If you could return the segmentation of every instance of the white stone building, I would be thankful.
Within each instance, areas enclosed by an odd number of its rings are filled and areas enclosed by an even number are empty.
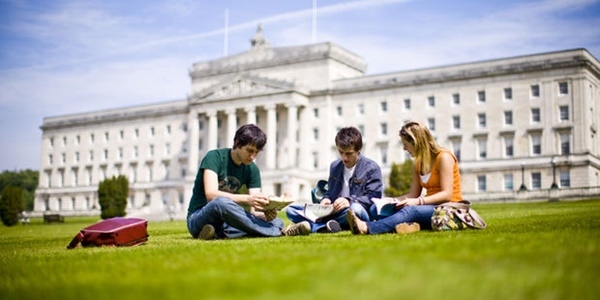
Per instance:
[[[600,195],[600,140],[597,132],[600,119],[600,63],[586,49],[578,49],[454,65],[365,76],[366,64],[358,55],[331,43],[289,47],[270,47],[259,30],[248,51],[219,59],[196,63],[190,68],[191,92],[187,99],[148,105],[44,118],[39,186],[35,198],[35,212],[55,211],[67,215],[99,214],[97,190],[99,181],[118,175],[128,176],[130,183],[129,213],[138,215],[181,218],[185,216],[199,162],[207,150],[219,147],[231,147],[235,130],[244,123],[256,123],[267,133],[268,143],[256,161],[263,174],[263,191],[272,194],[288,193],[300,200],[309,200],[311,189],[318,179],[327,179],[329,163],[337,157],[333,137],[342,126],[357,126],[364,134],[363,154],[380,163],[386,179],[393,163],[401,163],[408,158],[399,141],[398,130],[405,121],[415,119],[427,124],[441,145],[454,151],[460,159],[464,197],[469,200],[542,199],[549,197],[583,197]],[[560,189],[549,189],[554,183]],[[522,185],[526,190],[518,193]]]

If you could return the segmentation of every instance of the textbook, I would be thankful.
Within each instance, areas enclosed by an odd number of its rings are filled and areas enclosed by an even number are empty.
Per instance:
[[[299,212],[300,215],[313,222],[318,222],[324,217],[331,215],[333,212],[333,205],[329,204],[329,205],[318,204],[314,203],[306,203],[303,211]]]
[[[377,215],[382,216],[389,216],[395,213],[396,209],[396,203],[394,199],[392,198],[374,198],[370,199],[372,200],[376,207],[377,211]]]
[[[263,209],[263,211],[270,210],[275,210],[279,211],[296,201],[294,199],[284,194],[284,195],[280,197],[278,196],[268,196],[269,202]]]

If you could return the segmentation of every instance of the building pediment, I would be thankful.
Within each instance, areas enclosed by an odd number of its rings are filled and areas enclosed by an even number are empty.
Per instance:
[[[227,100],[239,98],[245,98],[258,96],[294,92],[300,93],[306,95],[308,93],[291,82],[281,81],[244,74],[246,75],[235,75],[219,83],[202,90],[188,97],[190,102],[210,102],[222,100]]]

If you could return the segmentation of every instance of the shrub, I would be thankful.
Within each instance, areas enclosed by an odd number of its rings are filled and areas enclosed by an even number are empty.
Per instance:
[[[99,183],[98,193],[99,201],[101,208],[101,218],[106,219],[114,217],[122,217],[126,215],[126,207],[129,189],[128,186],[128,180],[125,176],[122,175],[105,180]]]
[[[24,201],[22,189],[19,187],[11,186],[7,186],[2,189],[0,197],[0,217],[4,225],[8,226],[12,226],[18,223],[19,219],[19,215],[24,209]]]

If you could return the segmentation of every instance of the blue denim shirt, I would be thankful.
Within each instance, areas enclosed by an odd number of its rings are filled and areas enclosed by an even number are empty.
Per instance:
[[[379,165],[372,160],[360,155],[353,174],[349,181],[349,190],[350,196],[347,197],[350,203],[359,203],[368,211],[372,203],[371,198],[381,198],[383,188],[382,177],[382,173]],[[343,185],[344,166],[341,159],[339,159],[331,163],[330,167],[328,183],[328,189],[323,198],[329,198],[332,202],[339,198]]]

